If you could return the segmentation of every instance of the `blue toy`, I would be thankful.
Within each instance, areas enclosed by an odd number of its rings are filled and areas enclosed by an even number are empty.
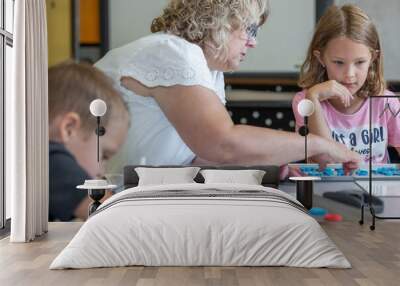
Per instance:
[[[344,176],[345,174],[343,169],[341,168],[342,169],[338,169],[337,172],[337,176]]]
[[[327,214],[327,210],[323,209],[324,208],[315,207],[309,210],[309,214],[313,216],[325,216]]]
[[[334,176],[335,174],[335,169],[328,167],[323,170],[323,175],[326,176]]]
[[[368,171],[364,169],[359,169],[355,171],[355,175],[358,176],[368,176]]]
[[[327,166],[323,171],[319,170],[318,164],[300,164],[295,167],[301,172],[303,176],[328,177],[341,177],[346,176],[345,172],[341,164],[331,164]],[[392,164],[388,164],[384,165],[381,164],[373,166],[372,170],[372,174],[376,176],[382,176],[387,177],[400,176],[400,170],[397,166]],[[347,175],[349,176],[366,177],[369,175],[369,169],[365,167],[358,169]]]

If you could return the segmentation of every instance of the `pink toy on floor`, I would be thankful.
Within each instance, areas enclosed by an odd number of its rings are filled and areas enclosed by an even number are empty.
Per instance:
[[[337,214],[329,213],[325,215],[324,218],[327,221],[338,222],[343,220],[343,217],[339,214]]]

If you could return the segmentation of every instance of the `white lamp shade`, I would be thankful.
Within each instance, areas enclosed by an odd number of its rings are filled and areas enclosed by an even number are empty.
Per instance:
[[[303,117],[312,115],[314,111],[314,105],[312,101],[308,99],[303,99],[299,102],[298,107],[298,111],[301,116],[303,116]]]
[[[91,114],[97,117],[103,116],[106,112],[107,110],[107,106],[106,104],[103,100],[99,99],[94,99],[90,104],[90,110]]]

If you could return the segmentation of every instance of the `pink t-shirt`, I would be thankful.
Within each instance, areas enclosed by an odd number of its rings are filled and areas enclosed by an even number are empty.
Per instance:
[[[372,139],[372,158],[374,163],[388,163],[389,159],[387,150],[387,146],[400,147],[400,103],[399,98],[394,97],[388,98],[371,98],[372,102],[372,136],[369,136],[369,100],[365,100],[363,104],[359,110],[353,114],[344,114],[338,111],[330,104],[328,100],[322,101],[321,105],[326,122],[331,131],[332,138],[338,142],[345,144],[348,148],[357,152],[363,156],[366,163],[369,159],[369,140]],[[296,130],[303,125],[304,119],[298,112],[297,106],[301,100],[305,98],[305,91],[301,91],[294,96],[292,106],[296,122]],[[395,95],[391,92],[386,90],[384,95]]]

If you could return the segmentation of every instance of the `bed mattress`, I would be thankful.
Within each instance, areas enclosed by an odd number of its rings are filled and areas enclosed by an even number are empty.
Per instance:
[[[72,240],[51,264],[50,269],[106,267],[114,267],[135,265],[154,266],[279,266],[349,268],[350,264],[341,252],[330,239],[317,222],[311,217],[300,203],[290,196],[276,189],[252,185],[226,184],[193,184],[146,186],[131,188],[115,195],[102,204],[96,212],[89,218]]]

